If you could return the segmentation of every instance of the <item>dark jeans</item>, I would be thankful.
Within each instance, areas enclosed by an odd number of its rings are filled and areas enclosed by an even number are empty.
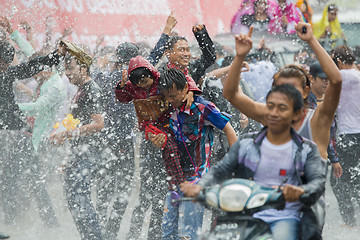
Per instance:
[[[120,141],[109,142],[103,150],[101,159],[107,159],[101,166],[97,175],[97,199],[96,208],[99,213],[102,226],[105,228],[105,232],[104,236],[108,240],[112,240],[116,239],[120,226],[121,221],[128,204],[128,199],[131,193],[132,182],[134,171],[134,147],[133,138],[123,139]],[[108,215],[109,209],[111,209],[109,214]]]
[[[83,146],[79,147],[73,147],[69,162],[67,163],[64,175],[64,179],[65,195],[68,202],[68,206],[76,226],[80,234],[82,240],[103,240],[100,224],[99,217],[96,211],[90,196],[91,190],[91,186],[95,177],[100,157],[97,153],[98,152],[98,148],[87,146]]]
[[[50,197],[45,187],[45,182],[41,177],[41,165],[39,158],[35,153],[31,141],[31,137],[24,134],[23,131],[17,130],[0,130],[0,137],[1,141],[0,148],[1,155],[0,160],[1,171],[0,186],[3,205],[3,209],[5,217],[5,222],[9,224],[14,224],[16,216],[21,215],[21,210],[24,204],[24,196],[28,195],[23,191],[30,191],[30,195],[35,198],[40,217],[46,226],[51,227],[58,225],[57,221]]]
[[[152,210],[148,235],[148,240],[154,240],[161,239],[162,234],[161,225],[163,213],[163,204],[167,191],[166,175],[160,149],[155,148],[150,141],[148,141],[142,138],[140,146],[140,171],[141,183],[139,200],[139,204],[135,208],[131,220],[130,230],[127,236],[127,239],[139,239],[144,218],[146,212],[152,204]]]
[[[360,145],[360,134],[344,134],[346,135],[341,135],[337,142],[337,148],[339,159],[343,169],[343,173],[341,178],[337,179],[331,174],[330,182],[339,205],[339,209],[344,222],[348,225],[352,226],[357,224],[356,223],[354,206],[356,203],[360,204],[360,152],[359,143]]]

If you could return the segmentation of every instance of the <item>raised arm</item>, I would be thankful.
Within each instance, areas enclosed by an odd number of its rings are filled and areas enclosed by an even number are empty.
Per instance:
[[[127,103],[133,100],[134,92],[133,86],[132,85],[128,78],[127,70],[123,70],[122,75],[122,77],[121,81],[118,82],[115,88],[115,95],[116,99],[120,101],[122,103]]]
[[[161,36],[154,48],[151,52],[148,60],[153,66],[157,66],[156,65],[162,57],[165,51],[165,46],[169,39],[173,28],[177,25],[177,21],[174,15],[174,9],[169,16],[168,16],[165,27]]]
[[[216,69],[212,71],[207,74],[206,73],[206,77],[209,77],[222,78],[227,75],[230,69],[230,65],[228,66]]]
[[[216,57],[214,45],[206,29],[205,25],[195,25],[197,26],[193,26],[192,30],[200,48],[202,52],[201,58],[190,64],[191,71],[191,75],[196,83],[199,83],[199,80],[204,76],[206,69],[215,63]]]
[[[264,116],[265,104],[256,102],[254,101],[243,93],[239,84],[240,80],[241,69],[245,58],[247,54],[252,48],[252,42],[251,38],[253,27],[251,27],[249,32],[247,35],[241,34],[235,36],[236,55],[233,62],[230,67],[227,77],[223,83],[223,96],[235,107],[241,112],[247,116],[259,122],[264,125],[266,125]]]
[[[33,29],[31,25],[30,27],[30,24],[25,20],[23,20],[20,22],[20,26],[25,30],[27,34],[26,37],[27,37],[27,41],[31,44],[34,49],[36,49],[36,44],[33,37]]]
[[[22,111],[25,111],[27,115],[32,116],[37,116],[37,113],[38,115],[40,109],[49,108],[55,105],[60,102],[64,101],[66,95],[64,90],[62,90],[61,86],[59,89],[58,84],[59,83],[55,82],[53,84],[48,90],[45,94],[41,94],[36,100],[37,101],[33,102],[18,103],[19,107]],[[56,81],[61,82],[60,76],[57,73],[50,78],[55,78],[59,79]]]
[[[25,39],[20,35],[18,30],[14,30],[11,25],[10,21],[5,17],[0,17],[0,26],[4,28],[9,34],[10,39],[16,43],[20,49],[24,54],[27,57],[31,56],[35,52],[31,44]]]
[[[52,38],[53,32],[52,30],[55,25],[55,20],[53,17],[49,16],[46,18],[45,27],[45,42],[40,51],[43,52],[47,52],[51,51],[52,45]]]
[[[339,71],[337,67],[331,58],[321,45],[313,34],[312,29],[310,24],[302,23],[297,23],[296,29],[298,36],[309,44],[318,59],[320,64],[326,75],[329,81],[329,85],[326,91],[324,100],[322,104],[319,104],[315,111],[314,115],[311,122],[313,131],[314,140],[319,144],[320,142],[326,148],[329,142],[330,133],[330,129],[334,116],[339,101],[342,83],[342,79]],[[306,33],[303,33],[303,28],[306,28]],[[323,149],[320,149],[321,154]],[[319,148],[323,148],[320,145]]]
[[[61,50],[58,49],[48,55],[36,57],[29,61],[16,66],[12,67],[7,70],[10,75],[18,79],[22,79],[31,77],[45,69],[44,68],[44,65],[51,67],[51,66],[59,64],[62,59],[63,56]]]

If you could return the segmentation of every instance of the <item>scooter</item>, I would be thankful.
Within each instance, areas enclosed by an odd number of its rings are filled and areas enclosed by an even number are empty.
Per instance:
[[[280,210],[285,207],[285,203],[280,186],[277,189],[265,187],[251,180],[243,179],[232,179],[224,182],[220,185],[216,185],[202,190],[196,199],[192,198],[183,198],[172,202],[181,201],[194,200],[199,202],[208,207],[212,207],[224,211],[226,215],[216,217],[211,226],[210,232],[199,238],[203,240],[269,240],[273,239],[270,228],[266,223],[259,219],[253,218],[252,215],[256,212],[271,208]]]

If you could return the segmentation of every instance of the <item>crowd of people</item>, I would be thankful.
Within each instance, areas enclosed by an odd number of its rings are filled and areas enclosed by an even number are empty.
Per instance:
[[[93,51],[85,45],[65,40],[72,30],[66,28],[61,37],[53,42],[50,22],[46,27],[46,40],[44,46],[38,48],[32,38],[32,27],[24,20],[21,25],[27,33],[25,39],[6,17],[0,17],[0,119],[1,153],[0,164],[1,224],[15,225],[26,210],[29,198],[34,198],[41,219],[47,228],[57,228],[60,224],[46,187],[53,171],[61,172],[65,198],[70,212],[82,240],[117,239],[121,223],[131,194],[135,165],[135,140],[140,137],[140,188],[139,201],[132,214],[127,239],[139,239],[147,209],[152,208],[147,239],[197,239],[203,223],[204,207],[198,203],[188,201],[175,204],[170,200],[187,196],[196,197],[203,188],[233,177],[251,179],[269,187],[278,186],[287,180],[282,192],[287,203],[283,210],[263,210],[253,216],[268,223],[275,239],[321,239],[325,216],[325,185],[328,163],[332,170],[330,181],[339,204],[340,213],[346,226],[356,227],[355,205],[360,203],[359,181],[360,103],[358,91],[360,87],[360,72],[356,65],[358,58],[350,47],[343,45],[327,51],[322,39],[346,39],[337,18],[338,8],[333,4],[326,5],[320,22],[312,22],[312,9],[307,0],[299,0],[296,4],[283,0],[243,0],[231,23],[231,29],[235,36],[235,51],[230,53],[225,46],[212,40],[204,24],[193,25],[192,30],[200,50],[200,56],[192,56],[188,40],[173,31],[177,23],[174,12],[169,15],[159,40],[152,49],[147,43],[121,43],[116,47],[103,45],[103,40],[100,36]],[[279,35],[300,40],[305,47],[294,56],[294,64],[280,66],[276,53],[266,43],[266,37],[261,40],[257,48],[253,48],[252,34],[257,32]],[[0,232],[0,239],[9,237]]]

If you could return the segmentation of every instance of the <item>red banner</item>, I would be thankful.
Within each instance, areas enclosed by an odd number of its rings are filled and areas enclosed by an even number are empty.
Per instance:
[[[36,41],[41,45],[45,38],[45,23],[50,16],[55,20],[54,35],[59,36],[61,31],[67,27],[73,27],[73,32],[68,38],[77,43],[82,43],[94,47],[96,39],[100,35],[105,35],[105,45],[117,45],[122,42],[127,41],[137,42],[142,41],[148,42],[152,44],[156,42],[160,35],[165,25],[167,17],[173,9],[178,22],[174,30],[180,34],[188,37],[190,41],[193,40],[191,28],[194,24],[201,23],[205,24],[211,36],[228,31],[232,17],[238,9],[239,0],[175,0],[0,0],[1,5],[0,14],[8,17],[16,30],[21,20],[27,20],[30,25],[34,27],[34,36]]]

